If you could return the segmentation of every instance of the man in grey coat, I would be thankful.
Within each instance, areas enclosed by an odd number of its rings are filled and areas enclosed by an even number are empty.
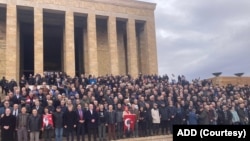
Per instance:
[[[32,115],[29,117],[27,127],[28,131],[30,134],[30,141],[39,141],[39,133],[42,127],[42,119],[40,115],[38,115],[38,113],[37,109],[33,109],[32,111]]]
[[[29,114],[25,112],[27,111],[26,107],[22,107],[21,109],[21,113],[19,114],[18,115],[16,119],[16,125],[17,133],[18,141],[27,141],[28,139],[27,125],[28,121]]]

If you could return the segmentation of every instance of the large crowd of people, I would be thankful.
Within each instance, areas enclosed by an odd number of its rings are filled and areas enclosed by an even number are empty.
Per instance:
[[[80,76],[70,77],[60,71],[57,73],[48,73],[32,75],[28,77],[22,76],[18,84],[15,80],[8,81],[3,77],[0,84],[2,91],[2,97],[0,105],[0,115],[1,137],[3,141],[11,141],[15,140],[22,141],[38,141],[42,139],[46,141],[50,141],[53,139],[60,141],[65,137],[69,141],[77,140],[78,141],[86,139],[90,141],[92,139],[95,141],[113,140],[125,138],[172,134],[173,130],[173,125],[177,124],[192,125],[202,124],[209,125],[243,125],[250,124],[249,120],[250,116],[250,86],[246,85],[230,85],[224,86],[214,85],[208,80],[203,80],[195,79],[191,81],[187,81],[184,76],[179,76],[173,81],[166,75],[162,76],[154,75],[140,75],[136,78],[132,78],[130,75],[118,76],[109,75],[96,77],[91,75],[87,75],[81,74]],[[135,122],[133,130],[125,130],[124,125],[124,116],[132,114],[136,116]]]

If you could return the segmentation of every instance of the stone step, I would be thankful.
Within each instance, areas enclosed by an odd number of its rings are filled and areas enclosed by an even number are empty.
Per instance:
[[[160,136],[155,136],[145,137],[133,138],[129,138],[117,140],[115,141],[173,141],[173,139],[172,135],[158,135]]]

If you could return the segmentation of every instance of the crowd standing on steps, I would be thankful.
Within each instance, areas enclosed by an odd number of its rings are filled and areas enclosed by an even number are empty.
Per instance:
[[[1,137],[3,141],[38,141],[41,139],[48,141],[54,140],[61,141],[65,137],[67,141],[80,140],[108,141],[125,138],[172,134],[173,130],[173,125],[177,124],[188,125],[248,125],[250,116],[250,86],[246,85],[230,85],[224,86],[214,85],[208,80],[203,80],[195,79],[191,81],[187,81],[184,76],[180,76],[176,79],[170,79],[168,75],[161,76],[155,75],[143,75],[133,78],[129,75],[123,75],[115,76],[111,75],[99,76],[86,75],[82,74],[78,76],[71,77],[61,72],[56,72],[24,76],[22,76],[18,84],[13,78],[9,81],[4,76],[0,82],[2,90],[2,97],[0,105],[0,115]],[[135,121],[134,130],[124,131],[124,115],[135,114]]]

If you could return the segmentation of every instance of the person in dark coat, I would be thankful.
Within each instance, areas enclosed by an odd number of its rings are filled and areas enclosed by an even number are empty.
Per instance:
[[[16,124],[16,120],[15,115],[14,117],[11,113],[11,109],[7,108],[6,107],[5,114],[1,117],[0,121],[1,129],[1,133],[2,141],[14,141],[14,134],[13,134],[15,130]]]
[[[198,119],[195,108],[190,108],[188,113],[187,114],[187,124],[190,125],[197,125],[198,123]]]
[[[240,119],[240,124],[242,125],[246,125],[247,124],[249,119],[248,120],[247,111],[244,109],[246,109],[244,103],[241,103],[238,110],[237,111],[238,115]]]
[[[152,119],[151,112],[151,108],[149,103],[144,104],[146,105],[145,111],[146,111],[145,115],[145,119],[146,123],[145,124],[146,136],[151,136],[152,130]]]
[[[17,83],[14,79],[10,79],[12,80],[8,83],[9,89],[11,92],[14,92],[14,87],[18,86],[17,85]]]
[[[166,102],[165,104],[163,97],[161,95],[162,100],[161,100],[157,102],[159,106],[159,110],[161,119],[160,126],[162,135],[163,134],[165,134],[164,131],[165,129],[167,134],[168,132],[167,124],[168,116],[168,110],[166,106]]]
[[[77,141],[80,141],[80,137],[82,137],[82,141],[86,140],[85,139],[85,115],[84,111],[81,106],[81,104],[79,104],[78,103],[76,112],[77,114]]]
[[[221,112],[221,121],[223,122],[220,122],[224,125],[231,125],[232,123],[232,119],[233,117],[231,111],[230,113],[230,109],[229,111],[226,105],[223,105],[222,109],[223,109]]]
[[[38,101],[40,100],[35,100],[34,104],[35,102],[35,104],[32,109],[36,109],[39,115],[43,115],[44,111],[44,108],[42,107],[40,102]]]
[[[74,133],[77,123],[77,115],[75,111],[73,111],[73,106],[68,106],[68,110],[64,113],[63,118],[63,122],[64,128],[66,132],[66,135],[67,141],[69,141],[69,136],[71,136],[71,141],[74,141]]]
[[[173,132],[173,125],[175,122],[175,118],[177,117],[175,117],[177,113],[176,107],[173,105],[173,101],[171,101],[169,102],[168,113],[169,113],[168,116],[169,114],[168,121],[168,127],[170,130],[171,135]]]
[[[53,113],[53,120],[55,128],[55,140],[58,141],[62,141],[63,133],[63,112],[61,111],[61,107],[59,106],[56,107],[56,112]]]
[[[99,141],[103,141],[106,140],[106,109],[105,111],[104,106],[103,104],[99,104],[98,119],[99,117],[98,124],[98,129],[99,137]]]
[[[139,136],[141,137],[145,137],[146,135],[146,129],[145,131],[146,125],[146,111],[144,107],[140,107],[139,114]]]
[[[30,102],[31,104],[30,105],[34,108],[31,109],[36,109],[37,110],[37,114],[41,116],[41,119],[44,112],[44,109],[41,105],[41,104],[37,98],[35,101],[34,101],[35,97],[34,99],[34,93],[31,91],[30,90],[29,96],[32,96],[30,98]],[[42,131],[40,131],[39,134],[39,139],[41,139],[43,135],[42,136]],[[34,102],[34,106],[32,106],[33,104],[32,103]]]
[[[21,103],[21,96],[20,91],[18,88],[16,91],[15,89],[15,94],[12,99],[13,103],[13,104],[17,104],[20,105]]]
[[[18,141],[26,141],[28,140],[28,136],[27,127],[29,115],[27,112],[27,111],[26,107],[22,107],[21,109],[21,113],[19,114],[18,115],[16,119],[16,125],[17,133]]]
[[[115,127],[117,123],[116,120],[116,113],[113,109],[113,106],[111,105],[109,105],[109,108],[107,112],[106,113],[106,124],[108,127],[108,136],[109,140],[115,140],[116,138],[115,131]]]
[[[37,97],[42,107],[45,107],[46,105],[46,98],[43,92],[43,89],[40,88],[38,91]]]
[[[176,124],[181,124],[179,125],[185,124],[186,120],[185,117],[186,119],[185,113],[186,115],[184,108],[182,107],[181,106],[178,102],[177,104],[176,110],[175,123]]]
[[[209,117],[208,113],[209,109],[209,105],[206,105],[204,109],[203,107],[200,109],[201,111],[199,115],[199,124],[202,125],[209,125]]]
[[[94,108],[93,104],[89,104],[89,109],[90,110],[86,111],[86,117],[88,132],[88,141],[91,141],[91,137],[93,134],[94,140],[94,141],[98,140],[95,138],[97,138],[98,120],[98,114],[94,109]]]
[[[34,85],[35,84],[35,80],[32,74],[29,74],[28,81],[29,86],[30,85]]]
[[[27,79],[26,81],[24,74],[21,78],[20,82],[19,83],[20,88],[26,87],[25,86],[27,82]]]
[[[39,141],[39,132],[41,131],[42,125],[42,120],[41,115],[38,114],[37,109],[33,109],[32,111],[32,115],[29,116],[28,120],[27,129],[30,135],[30,141]]]
[[[7,81],[5,77],[2,77],[1,82],[0,80],[0,84],[2,91],[2,95],[5,91],[5,95],[7,95],[8,90],[6,90],[6,87]]]
[[[123,111],[121,103],[118,103],[117,106],[118,107],[116,111],[116,116],[117,114],[116,118],[117,126],[117,139],[123,138]]]
[[[4,115],[5,113],[5,111],[8,107],[12,112],[13,109],[10,105],[10,101],[5,100],[3,103],[3,107],[0,108],[0,116]]]

